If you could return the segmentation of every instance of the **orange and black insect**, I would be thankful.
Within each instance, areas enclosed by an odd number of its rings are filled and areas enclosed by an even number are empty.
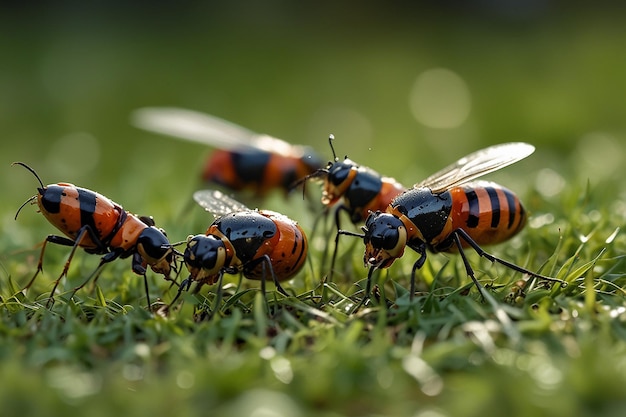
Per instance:
[[[371,211],[383,210],[387,207],[394,197],[405,191],[405,187],[393,178],[383,176],[372,169],[358,164],[346,157],[341,161],[336,155],[333,144],[334,136],[330,134],[329,141],[334,160],[328,162],[326,168],[321,168],[301,179],[295,184],[299,185],[310,179],[323,178],[322,203],[326,206],[337,206],[336,220],[339,227],[339,213],[344,210],[349,216],[352,223],[356,224],[362,222]]]
[[[298,181],[297,185],[311,179],[323,178],[322,203],[328,207],[336,207],[335,213],[335,223],[337,231],[341,230],[340,217],[342,212],[346,212],[354,224],[360,223],[372,212],[385,210],[393,199],[407,189],[393,178],[384,176],[370,168],[360,165],[346,157],[342,161],[337,157],[333,144],[334,136],[330,134],[329,141],[334,160],[328,162],[326,168],[321,168]],[[329,280],[332,280],[332,273],[337,253],[337,247],[339,236],[339,232],[335,238],[335,248],[333,254],[329,276]]]
[[[126,211],[118,204],[96,192],[67,183],[61,183],[44,186],[40,178],[32,168],[21,162],[15,162],[14,165],[21,165],[32,173],[39,182],[38,193],[29,199],[18,209],[15,219],[26,204],[30,203],[38,205],[40,211],[52,225],[65,234],[65,236],[49,235],[43,243],[36,272],[24,289],[28,289],[42,270],[44,253],[48,242],[73,247],[61,274],[55,282],[47,305],[54,303],[54,294],[61,279],[66,276],[76,249],[80,247],[90,254],[104,255],[95,271],[90,278],[96,279],[104,265],[118,258],[126,258],[132,256],[132,271],[144,277],[148,306],[150,303],[146,273],[147,266],[157,273],[169,280],[171,270],[176,270],[175,257],[176,252],[163,231],[155,227],[151,217],[139,217]],[[89,281],[89,279],[74,289],[74,293]]]
[[[217,148],[206,161],[202,176],[204,181],[222,186],[232,191],[248,190],[260,198],[275,189],[290,190],[290,186],[297,180],[313,172],[323,166],[323,162],[310,147],[289,144],[282,140],[266,135],[256,133],[237,125],[214,116],[190,110],[175,108],[143,108],[135,111],[132,118],[135,125],[146,130],[179,138]]]
[[[184,254],[184,260],[190,274],[188,278],[182,282],[177,295],[170,305],[174,303],[183,290],[188,290],[193,281],[197,282],[197,289],[203,285],[218,282],[218,296],[221,289],[221,281],[224,273],[233,274],[242,272],[244,277],[253,280],[260,280],[265,294],[265,281],[269,276],[280,293],[288,295],[279,283],[293,277],[303,266],[307,258],[308,244],[305,233],[297,223],[286,216],[276,212],[265,210],[251,210],[239,202],[214,189],[194,192],[194,200],[206,210],[218,216],[203,235],[189,236]]]
[[[459,251],[467,273],[482,294],[482,290],[462,249],[470,246],[481,256],[519,272],[545,280],[565,283],[561,280],[543,276],[487,253],[479,246],[503,242],[522,230],[526,220],[526,214],[518,197],[508,189],[494,183],[481,181],[469,182],[479,177],[502,168],[527,157],[534,151],[534,146],[524,143],[507,143],[490,147],[470,154],[426,179],[395,198],[384,211],[370,213],[363,227],[364,235],[341,230],[341,233],[363,238],[365,244],[364,263],[370,267],[364,300],[369,296],[373,271],[380,268],[387,268],[397,259],[402,256],[406,247],[416,251],[420,256],[413,266],[411,278],[411,297],[415,290],[415,273],[425,262],[427,249],[433,252]]]

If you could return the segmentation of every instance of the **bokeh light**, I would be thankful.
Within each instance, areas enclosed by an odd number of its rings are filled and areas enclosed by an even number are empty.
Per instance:
[[[463,124],[469,116],[471,108],[471,97],[469,89],[465,81],[457,73],[445,68],[433,68],[419,74],[411,90],[409,102],[412,113],[416,120],[427,127],[445,129],[456,128]]]

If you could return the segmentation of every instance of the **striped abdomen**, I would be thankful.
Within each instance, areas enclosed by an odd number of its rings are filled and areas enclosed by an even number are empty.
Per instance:
[[[119,229],[126,216],[124,210],[116,203],[96,192],[66,183],[58,183],[39,189],[38,204],[43,215],[57,228],[70,238],[75,239],[83,226],[89,225],[101,241],[107,245]],[[81,242],[80,246],[89,249],[99,248],[89,236],[85,236]]]
[[[452,209],[450,213],[450,219],[453,229],[462,228],[480,245],[485,245],[499,243],[512,237],[522,229],[526,220],[526,213],[518,197],[509,190],[495,183],[480,181],[453,188],[448,191],[452,198]]]
[[[206,162],[202,178],[206,181],[221,185],[235,191],[246,190],[252,191],[260,197],[275,189],[280,188],[288,191],[295,181],[315,171],[321,164],[316,159],[305,156],[294,156],[265,151],[257,149],[246,148],[241,150],[230,150],[218,149],[214,151]]]
[[[254,280],[271,279],[271,272],[265,262],[265,256],[269,257],[274,275],[279,282],[292,278],[305,264],[308,248],[307,240],[303,230],[296,222],[281,214],[266,210],[248,210],[229,214],[217,219],[207,230],[207,235],[212,235],[224,241],[226,248],[232,247],[233,253],[228,255],[224,267],[242,270],[246,278]]]
[[[263,210],[258,213],[274,222],[278,233],[266,242],[266,254],[269,255],[274,273],[278,281],[284,281],[293,277],[303,266],[306,260],[308,249],[307,238],[302,229],[296,222],[281,214],[267,210]],[[246,278],[259,280],[263,278],[263,268],[259,265],[253,268],[248,268],[244,269],[244,274]],[[261,251],[257,254],[260,255]]]
[[[432,251],[449,251],[455,247],[452,235],[455,230],[463,228],[478,245],[496,244],[509,239],[523,228],[526,218],[525,212],[518,198],[510,191],[494,183],[480,181],[470,183],[439,193],[435,193],[425,187],[411,189],[395,198],[387,210],[401,221],[406,228],[408,245],[419,246],[420,242],[425,242]]]

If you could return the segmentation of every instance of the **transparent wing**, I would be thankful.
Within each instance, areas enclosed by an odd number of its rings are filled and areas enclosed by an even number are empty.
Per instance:
[[[434,192],[442,192],[452,187],[460,185],[491,172],[495,171],[512,164],[525,158],[534,152],[535,148],[530,144],[518,142],[495,145],[472,153],[430,176],[424,180],[414,185],[414,187],[428,187]]]
[[[257,133],[236,124],[208,114],[186,109],[170,107],[147,107],[135,110],[131,115],[131,123],[141,129],[223,149],[241,149],[246,147],[288,155],[298,156],[304,152],[299,146],[292,145],[282,140],[266,135]]]
[[[235,212],[248,210],[248,207],[236,200],[217,190],[201,190],[195,192],[193,195],[194,200],[202,207],[213,214],[217,217],[223,216],[230,213]]]

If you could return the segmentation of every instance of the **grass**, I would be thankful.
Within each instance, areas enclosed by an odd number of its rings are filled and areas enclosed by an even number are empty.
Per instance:
[[[341,258],[346,268],[334,284],[320,284],[319,266],[325,253],[314,249],[310,256],[310,268],[292,282],[293,297],[285,297],[270,289],[266,304],[256,284],[229,279],[221,311],[209,321],[192,313],[213,303],[214,288],[205,288],[198,296],[186,295],[182,309],[165,318],[146,311],[142,282],[128,270],[127,261],[109,264],[95,288],[82,290],[70,301],[61,294],[50,311],[43,307],[51,278],[60,268],[67,250],[49,248],[44,274],[26,295],[19,293],[18,271],[33,271],[35,266],[21,255],[2,262],[11,274],[3,279],[0,333],[1,378],[8,382],[0,393],[5,415],[40,415],[52,410],[60,415],[76,409],[96,415],[122,410],[135,414],[200,415],[211,409],[218,415],[254,415],[262,411],[272,415],[482,415],[617,415],[624,410],[623,389],[626,361],[623,255],[624,241],[614,220],[592,222],[597,216],[595,207],[610,206],[583,188],[575,199],[564,193],[561,199],[585,204],[563,207],[563,212],[552,214],[566,226],[560,232],[552,226],[529,228],[509,246],[501,245],[497,254],[519,263],[568,281],[566,289],[536,283],[521,291],[518,281],[523,277],[470,254],[470,258],[489,294],[484,302],[465,274],[458,255],[432,255],[419,275],[421,290],[411,302],[407,294],[410,254],[378,277],[380,295],[396,301],[393,305],[375,301],[355,314],[347,314],[359,298],[365,272],[357,260],[362,247],[343,243]],[[80,253],[64,287],[69,289],[94,267],[97,260]],[[168,300],[174,295],[165,282],[151,281],[153,295]]]
[[[6,15],[27,17],[2,24],[13,36],[0,46],[11,54],[0,79],[7,92],[0,97],[5,141],[1,142],[0,183],[4,197],[0,202],[0,398],[3,416],[83,414],[87,415],[362,416],[622,416],[626,407],[626,276],[624,272],[626,193],[621,173],[626,152],[623,117],[623,20],[620,13],[549,13],[534,18],[457,14],[448,9],[419,11],[423,19],[365,6],[363,20],[353,18],[352,10],[328,10],[322,26],[315,13],[249,10],[215,12],[202,9],[171,17],[172,29],[131,17],[99,20],[64,8],[44,18],[17,9]],[[335,133],[337,152],[410,184],[468,152],[499,142],[525,140],[538,147],[533,156],[489,177],[518,193],[532,217],[524,231],[509,242],[487,249],[502,258],[570,283],[565,289],[536,283],[520,288],[521,275],[467,253],[489,296],[483,301],[468,279],[458,254],[430,254],[418,277],[418,292],[411,302],[407,294],[411,267],[417,256],[409,251],[389,269],[376,275],[378,298],[355,314],[347,313],[361,296],[366,272],[362,264],[362,243],[343,236],[334,283],[321,283],[328,270],[327,245],[333,238],[330,220],[312,230],[319,208],[292,196],[275,195],[249,204],[280,211],[298,220],[309,234],[312,249],[303,272],[284,286],[293,295],[285,298],[270,287],[265,302],[255,282],[228,277],[221,311],[209,321],[193,313],[214,304],[215,287],[205,287],[199,295],[185,294],[183,308],[166,317],[147,313],[142,280],[131,272],[128,259],[107,265],[96,286],[88,285],[69,300],[69,291],[95,269],[99,257],[78,252],[52,309],[42,307],[69,250],[51,245],[46,252],[44,272],[26,294],[18,292],[35,271],[40,242],[55,229],[28,205],[14,221],[15,210],[34,192],[34,178],[9,164],[20,159],[35,167],[45,182],[70,181],[105,194],[134,212],[152,214],[174,241],[205,230],[211,217],[190,202],[201,160],[199,147],[136,131],[127,124],[131,110],[148,105],[177,105],[206,111],[298,143],[309,143],[326,156],[328,132]],[[431,129],[414,122],[406,102],[417,74],[432,67],[451,68],[468,83],[473,97],[470,118],[456,129]],[[151,298],[167,302],[175,295],[169,284],[150,273]],[[28,33],[14,22],[34,22]]]

